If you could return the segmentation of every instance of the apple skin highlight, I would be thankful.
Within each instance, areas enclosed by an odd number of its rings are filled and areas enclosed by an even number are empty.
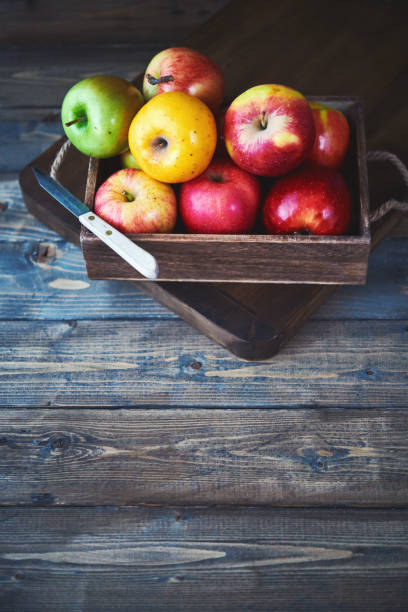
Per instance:
[[[177,203],[175,194],[171,186],[160,182],[148,176],[140,170],[127,168],[120,170],[111,175],[99,188],[95,196],[94,209],[96,214],[119,230],[126,234],[139,233],[168,233],[173,230],[177,219]]]
[[[199,98],[215,113],[222,103],[224,91],[224,78],[221,71],[215,63],[209,58],[196,50],[184,47],[172,47],[159,52],[150,62],[146,70],[143,83],[143,91],[146,102],[159,93],[174,91],[181,91]],[[152,78],[156,80],[171,78],[155,85],[148,81]]]
[[[307,157],[308,161],[317,165],[337,169],[342,165],[349,145],[350,131],[347,119],[341,112],[336,109],[330,108],[318,103],[310,103],[315,124],[316,134],[314,145]]]
[[[263,206],[262,217],[264,225],[269,234],[291,234],[338,235],[346,233],[350,224],[351,212],[351,198],[345,182],[340,173],[334,170],[321,167],[302,167],[291,174],[281,178],[272,186],[267,195]]]
[[[250,232],[255,224],[260,204],[260,187],[258,178],[236,166],[231,160],[217,160],[212,162],[202,175],[183,184],[180,191],[180,213],[186,229],[191,233],[216,234],[241,234]]]
[[[281,85],[267,84],[253,87],[243,93],[232,102],[225,115],[224,134],[227,150],[234,162],[242,168],[254,174],[267,177],[275,177],[288,173],[301,163],[312,148],[315,137],[315,128],[311,108],[303,95],[291,88]]]

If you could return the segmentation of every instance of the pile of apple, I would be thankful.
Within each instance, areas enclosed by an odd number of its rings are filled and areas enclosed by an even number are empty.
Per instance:
[[[237,97],[224,112],[220,110],[224,92],[223,74],[211,59],[192,49],[177,47],[159,52],[149,63],[143,80],[143,94],[131,83],[118,77],[104,75],[87,78],[74,85],[65,96],[61,112],[63,125],[68,139],[84,154],[100,158],[120,156],[122,169],[110,176],[99,188],[95,197],[95,212],[124,233],[172,232],[179,214],[187,231],[192,233],[241,234],[252,232],[260,215],[266,232],[273,234],[309,233],[314,234],[341,234],[347,232],[351,215],[351,197],[339,170],[349,145],[349,125],[341,111],[308,102],[302,94],[288,86],[269,84],[252,87]],[[260,176],[273,180],[263,180],[261,189]]]

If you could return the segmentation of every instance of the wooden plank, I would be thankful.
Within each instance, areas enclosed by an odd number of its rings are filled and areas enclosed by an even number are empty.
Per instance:
[[[214,406],[299,406],[406,407],[407,393],[408,321],[377,321],[374,327],[371,321],[310,322],[276,359],[268,362],[244,363],[202,337],[182,321],[141,321],[136,325],[131,321],[106,322],[101,320],[74,322],[8,321],[0,322],[0,359],[2,375],[0,379],[0,405],[38,405],[123,406],[136,404]]]
[[[35,2],[29,11],[23,2],[8,2],[6,8],[0,8],[5,27],[0,34],[0,44],[6,48],[7,61],[0,64],[0,78],[2,85],[0,92],[0,116],[4,119],[47,117],[58,111],[65,93],[75,82],[92,74],[109,73],[132,80],[144,70],[152,57],[160,50],[180,43],[189,32],[226,4],[226,0],[207,0],[203,2],[188,0],[176,6],[171,0],[158,0],[139,2],[121,0],[113,6],[108,0],[93,2],[93,7],[77,0],[70,4],[69,11],[64,5],[47,0],[39,5]]]
[[[64,45],[42,46],[39,42],[32,48],[11,47],[7,51],[7,61],[0,64],[0,78],[2,85],[0,92],[0,120],[28,120],[35,119],[43,121],[58,114],[63,99],[69,88],[81,79],[94,74],[113,74],[132,80],[145,69],[148,62],[163,46],[135,42],[131,40],[123,44],[76,45],[66,41]],[[93,30],[88,21],[88,29]],[[52,62],[50,62],[50,53],[52,53]]]
[[[408,505],[408,414],[406,410],[300,409],[278,410],[238,409],[234,410],[190,409],[60,409],[3,409],[0,413],[0,505],[70,505],[205,504],[296,506],[351,506],[392,507]]]
[[[315,236],[289,236],[251,235],[246,238],[234,235],[229,240],[207,236],[202,241],[199,235],[179,234],[133,236],[134,241],[154,256],[159,266],[158,281],[193,282],[197,280],[206,283],[263,283],[352,284],[363,285],[366,281],[367,266],[369,251],[369,238],[353,236],[335,237],[314,240]],[[144,277],[90,232],[85,230],[80,236],[89,279],[116,279],[148,282]]]
[[[159,508],[109,508],[96,512],[92,509],[11,509],[2,511],[0,527],[1,548],[0,561],[1,599],[4,610],[27,610],[41,612],[50,606],[58,612],[110,612],[114,608],[123,611],[193,611],[212,610],[218,612],[242,611],[317,612],[337,611],[360,612],[365,609],[375,612],[405,612],[408,593],[408,516],[405,511],[284,510],[256,508],[228,509]]]
[[[175,319],[175,315],[130,284],[117,281],[90,281],[87,277],[81,250],[70,243],[57,239],[36,241],[0,242],[0,248],[2,255],[0,259],[0,319],[48,319],[55,320],[101,318],[110,319]]]
[[[26,165],[62,136],[63,130],[58,112],[48,117],[46,121],[0,121],[0,173],[5,173],[18,172]]]
[[[70,243],[55,238],[51,240],[20,240],[13,242],[0,242],[2,257],[0,261],[0,319],[27,319],[54,320],[102,318],[113,319],[177,318],[172,312],[147,296],[133,284],[116,281],[90,281],[87,276],[81,251]],[[407,300],[408,283],[406,262],[408,257],[408,241],[395,239],[386,241],[370,258],[368,281],[366,286],[339,289],[311,318],[315,320],[360,319],[402,319],[408,315]]]
[[[2,2],[0,13],[4,26],[0,34],[0,45],[17,45],[22,48],[34,45],[56,45],[62,40],[77,44],[93,45],[95,53],[98,44],[127,44],[135,38],[141,43],[167,44],[183,36],[226,4],[226,0],[185,0],[181,3],[168,0],[140,0],[136,3],[132,0],[116,0],[114,6],[110,0],[71,0],[69,8],[52,0],[41,0],[41,3],[18,0],[7,0]]]
[[[2,204],[0,214],[0,223],[1,241],[7,241],[28,240],[54,240],[57,238],[60,242],[60,237],[55,232],[39,222],[28,212],[21,195],[16,175],[0,175],[0,201]]]

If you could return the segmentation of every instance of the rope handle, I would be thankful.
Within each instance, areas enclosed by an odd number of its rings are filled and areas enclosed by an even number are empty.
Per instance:
[[[377,150],[367,152],[367,161],[371,161],[390,162],[399,172],[408,191],[408,169],[400,159],[394,154],[387,151]],[[396,210],[408,214],[408,202],[391,199],[385,202],[374,211],[370,216],[370,222],[373,223],[379,220],[392,210]],[[67,139],[61,146],[56,155],[50,169],[50,175],[56,180],[63,161],[71,145],[70,141]]]
[[[399,173],[408,192],[408,170],[404,163],[394,154],[388,151],[377,150],[367,152],[367,161],[373,161],[388,162],[392,164]],[[373,223],[379,220],[392,210],[397,210],[404,213],[408,213],[408,202],[394,199],[389,199],[372,212],[370,216],[370,222]]]

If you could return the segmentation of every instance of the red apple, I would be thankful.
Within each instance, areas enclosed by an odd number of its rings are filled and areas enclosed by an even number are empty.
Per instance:
[[[260,186],[257,178],[238,167],[231,160],[216,160],[211,163],[203,174],[194,179],[183,184],[180,191],[180,213],[187,230],[192,233],[215,234],[240,234],[250,232],[255,223],[260,203]]]
[[[351,198],[347,187],[340,173],[334,170],[321,167],[304,167],[280,179],[272,186],[268,193],[264,203],[262,214],[264,224],[268,233],[275,234],[286,234],[299,233],[321,235],[329,235],[344,234],[348,228],[351,216]]]
[[[339,168],[343,163],[349,143],[349,136],[350,132],[348,123],[346,118],[341,112],[336,109],[327,107],[321,104],[315,103],[310,103],[315,123],[316,135],[314,145],[311,151],[307,156],[307,160],[315,164],[335,169]]]
[[[152,58],[146,70],[143,83],[143,94],[147,101],[159,93],[173,91],[181,91],[199,97],[215,113],[220,106],[223,98],[224,88],[224,79],[221,71],[211,59],[193,49],[182,47],[173,47],[162,51]]]
[[[242,168],[257,175],[273,177],[288,173],[302,162],[313,146],[315,135],[313,115],[309,105],[303,95],[291,88],[282,85],[268,84],[250,88],[235,99],[227,110],[224,129],[225,143],[231,158]]]
[[[160,182],[150,177],[140,170],[127,168],[120,170],[111,175],[99,188],[95,196],[94,209],[96,214],[124,233],[153,233],[157,232],[164,233],[171,232],[175,225],[177,217],[177,204],[175,194],[171,186]]]

